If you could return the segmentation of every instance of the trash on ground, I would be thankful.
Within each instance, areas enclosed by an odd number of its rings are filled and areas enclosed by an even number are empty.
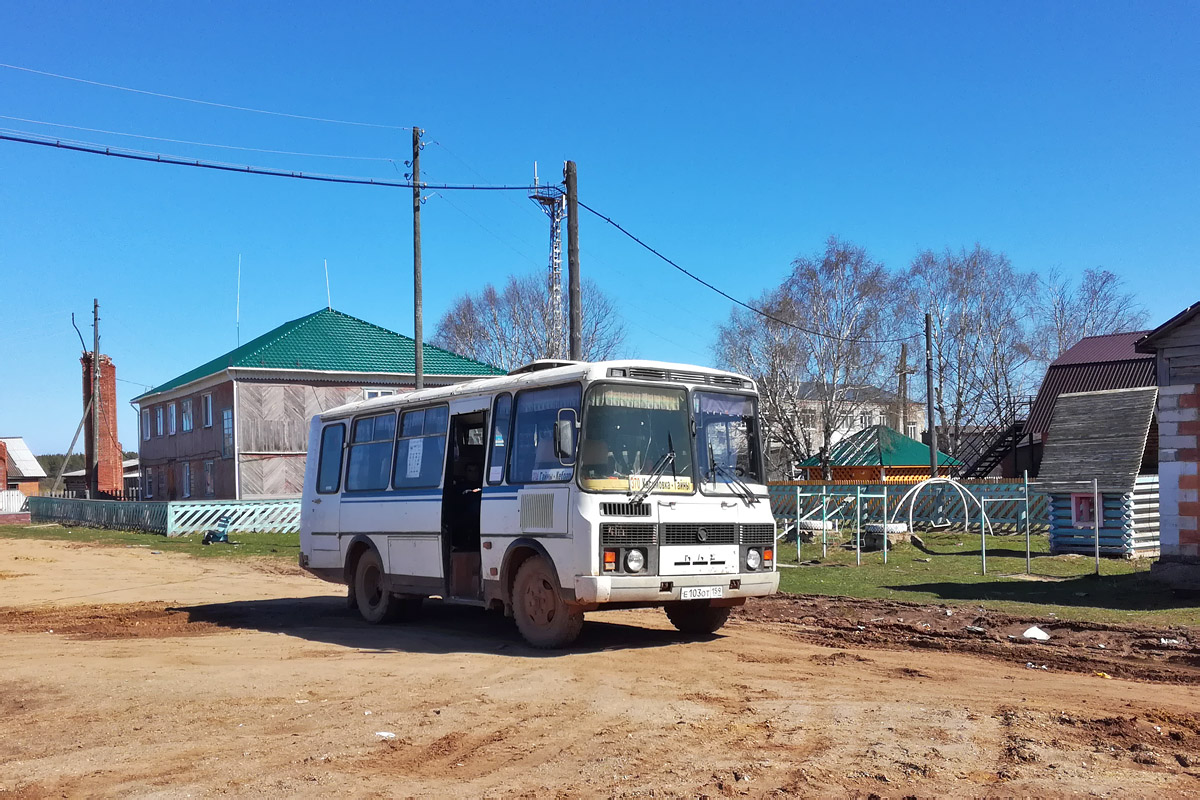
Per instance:
[[[1099,671],[1095,671],[1092,675],[1105,679],[1112,679],[1112,676],[1105,672]]]
[[[980,634],[982,634],[986,632],[984,628],[978,626],[968,625],[965,629],[969,632]]]
[[[1172,639],[1164,638],[1160,638],[1160,644],[1165,645],[1176,645],[1180,644],[1180,640],[1176,638],[1170,638]]]
[[[162,551],[158,550],[153,550],[149,552],[151,553],[149,554],[155,555],[162,554]]]
[[[1027,662],[1026,667],[1028,669],[1037,669],[1044,670],[1048,671],[1048,665],[1037,665],[1032,662]]]
[[[1040,641],[1046,641],[1050,639],[1050,635],[1036,626],[1032,626],[1023,633],[1023,637],[1033,639]]]
[[[379,731],[374,734],[382,739],[387,740],[391,740],[396,738],[396,734],[392,732],[386,731]]]

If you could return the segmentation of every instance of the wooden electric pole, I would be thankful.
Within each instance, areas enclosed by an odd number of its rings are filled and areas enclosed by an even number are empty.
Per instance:
[[[898,392],[900,403],[898,418],[899,432],[907,435],[908,393],[907,379],[909,372],[907,365],[908,343],[904,342],[901,346],[898,370]]]
[[[927,403],[927,421],[929,432],[930,462],[930,477],[938,477],[938,441],[937,428],[935,423],[934,402],[932,327],[932,315],[926,312],[925,319],[925,344]]]
[[[412,161],[413,207],[414,332],[415,390],[423,389],[423,321],[421,228],[420,217],[421,195],[419,158],[421,147],[421,130],[414,125],[412,133],[413,156]]]
[[[566,161],[564,172],[567,201],[569,328],[569,340],[570,360],[582,361],[582,339],[578,218],[577,171],[575,161]]]
[[[101,417],[100,368],[100,338],[99,329],[98,298],[94,298],[94,343],[91,362],[91,421],[92,425],[91,438],[91,455],[88,466],[88,474],[89,496],[94,499],[98,496],[98,472],[100,453],[100,421]]]

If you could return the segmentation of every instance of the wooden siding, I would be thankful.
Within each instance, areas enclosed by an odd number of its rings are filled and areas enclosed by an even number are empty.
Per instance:
[[[1102,493],[1103,517],[1100,530],[1100,554],[1128,558],[1158,555],[1160,550],[1159,531],[1159,484],[1157,475],[1139,476],[1133,491],[1122,493]],[[1053,493],[1049,497],[1050,546],[1053,554],[1068,553],[1093,554],[1095,547],[1095,530],[1092,526],[1076,527],[1072,524],[1071,493]]]
[[[139,407],[138,450],[143,476],[153,474],[154,492],[148,500],[183,500],[183,462],[191,464],[192,479],[191,498],[205,498],[204,461],[214,461],[214,492],[208,499],[233,499],[236,495],[235,469],[232,454],[226,459],[222,454],[223,435],[222,424],[222,410],[233,408],[234,394],[232,380],[171,396],[167,399],[148,400]],[[182,403],[186,398],[192,401],[193,430],[183,432]],[[212,426],[204,427],[202,396],[212,394]],[[143,440],[141,429],[141,408],[150,411],[151,439]],[[170,435],[167,406],[175,403],[177,425],[175,435]],[[164,428],[162,437],[157,435],[155,416],[157,408],[163,408]],[[142,488],[147,486],[143,477]]]
[[[347,403],[363,399],[364,384],[332,384],[324,385],[238,381],[237,388],[236,430],[242,498],[275,498],[299,495],[302,490],[310,420],[316,414]],[[385,387],[405,391],[410,387]],[[378,388],[380,384],[370,384],[371,388]]]
[[[1193,318],[1165,335],[1154,344],[1157,349],[1159,380],[1160,385],[1200,384],[1200,317]]]
[[[1123,494],[1132,491],[1141,469],[1151,422],[1154,416],[1157,387],[1138,388],[1060,395],[1056,402],[1038,480],[1044,490],[1055,493],[1090,491],[1091,480],[1096,479],[1102,492]]]

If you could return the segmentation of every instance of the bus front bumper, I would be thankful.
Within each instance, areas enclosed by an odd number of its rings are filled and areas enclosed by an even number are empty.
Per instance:
[[[681,600],[684,588],[721,588],[721,598],[742,598],[767,596],[777,591],[779,580],[778,571],[764,572],[727,575],[653,576],[578,576],[575,581],[575,601],[581,604],[631,602],[665,602]]]

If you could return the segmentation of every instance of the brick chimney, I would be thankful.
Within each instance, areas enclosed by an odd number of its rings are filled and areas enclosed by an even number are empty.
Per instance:
[[[117,413],[115,383],[115,366],[109,356],[100,354],[99,417],[99,459],[96,480],[97,493],[104,495],[123,491],[123,451],[117,439]],[[81,359],[83,378],[83,405],[85,409],[92,392],[93,369],[91,353],[84,353]],[[91,470],[93,452],[92,416],[89,412],[85,422],[85,469]],[[89,472],[89,486],[93,483]]]
[[[7,445],[2,441],[0,441],[0,491],[7,489],[8,469]]]

